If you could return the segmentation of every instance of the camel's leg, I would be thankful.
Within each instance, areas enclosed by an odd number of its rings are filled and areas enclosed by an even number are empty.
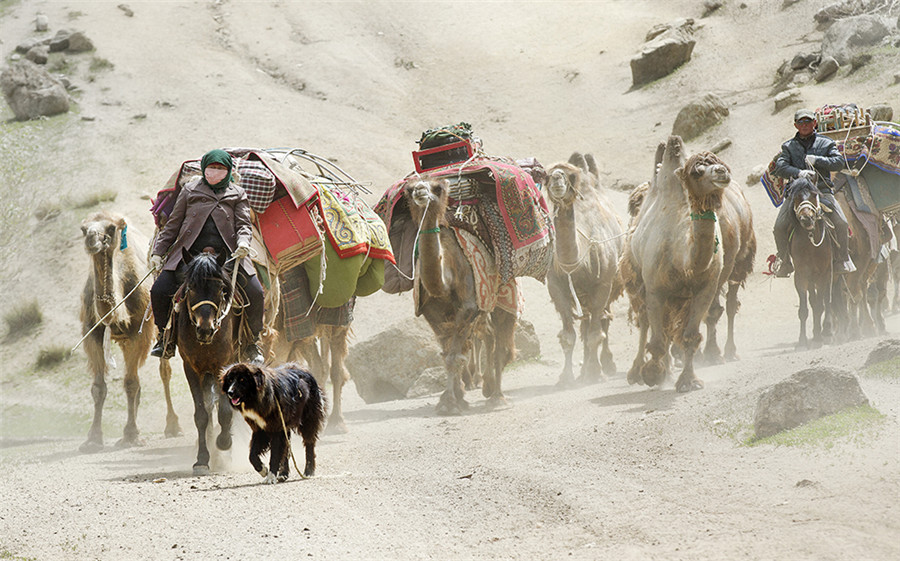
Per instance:
[[[212,376],[205,376],[207,383],[209,393],[216,395],[217,407],[217,416],[220,427],[220,432],[216,439],[216,445],[219,450],[229,450],[232,445],[232,426],[234,410],[231,405],[229,400]]]
[[[298,351],[307,364],[309,369],[322,389],[326,388],[327,380],[327,374],[324,362],[315,336],[311,336],[294,342],[291,351],[291,356],[295,356]]]
[[[93,377],[91,392],[94,403],[94,415],[87,439],[78,449],[82,452],[95,452],[103,449],[102,419],[103,408],[108,390],[105,378],[107,370],[107,366],[102,346],[104,327],[99,327],[84,341],[84,347]]]
[[[210,454],[207,445],[207,431],[210,419],[210,411],[208,407],[208,399],[199,375],[188,362],[184,362],[185,373],[191,392],[194,404],[194,420],[198,435],[198,447],[197,460],[193,466],[193,474],[197,476],[208,475]]]
[[[159,373],[162,381],[165,397],[167,409],[165,437],[174,437],[181,436],[183,432],[180,426],[179,419],[174,409],[171,396],[170,385],[172,374],[171,366],[168,359],[160,359],[159,364]]]
[[[703,382],[696,376],[693,363],[695,355],[703,339],[698,328],[712,301],[716,296],[718,288],[713,286],[695,295],[694,299],[691,303],[684,326],[682,338],[682,344],[684,352],[684,366],[681,374],[676,382],[676,391],[681,393],[704,388]]]
[[[483,377],[482,373],[484,368],[482,360],[482,355],[487,345],[481,337],[477,337],[473,340],[472,351],[469,356],[463,379],[466,390],[471,390],[482,386]],[[493,339],[492,334],[486,333],[482,337]]]
[[[798,316],[800,323],[800,330],[798,343],[795,348],[798,350],[803,350],[808,348],[808,342],[806,324],[809,313],[808,304],[808,292],[804,283],[798,281],[799,276],[795,274],[795,286],[799,300]]]
[[[507,401],[502,390],[502,375],[507,364],[513,359],[515,351],[515,335],[516,319],[515,315],[499,309],[491,313],[491,318],[494,338],[493,351],[490,356],[488,367],[492,372],[492,391],[484,396],[488,398],[487,408],[496,408],[506,405]]]
[[[724,309],[721,303],[721,290],[717,290],[707,313],[705,320],[707,331],[707,339],[703,355],[703,359],[706,364],[722,364],[726,361],[723,356],[717,340],[717,324],[723,314]]]
[[[583,346],[583,360],[580,375],[577,382],[584,383],[592,383],[600,381],[603,377],[602,372],[602,367],[599,360],[598,353],[604,337],[604,334],[601,322],[602,318],[602,311],[597,314],[585,311],[585,316],[581,322],[581,335]]]
[[[644,364],[648,333],[648,323],[645,318],[644,320],[639,320],[639,337],[637,353],[632,365],[627,374],[627,380],[629,384],[643,384],[644,382],[641,373]]]
[[[118,448],[142,444],[139,437],[139,430],[136,423],[137,412],[139,408],[141,388],[138,373],[138,367],[144,361],[143,349],[139,348],[142,343],[125,340],[120,345],[124,355],[125,367],[124,385],[127,405],[127,419],[122,438],[117,443]]]
[[[600,354],[600,360],[602,367],[602,372],[607,376],[611,376],[617,374],[617,369],[614,358],[609,346],[609,329],[612,319],[612,315],[609,309],[605,308],[601,316],[600,322],[602,334],[602,344]]]
[[[557,383],[557,387],[565,387],[574,385],[573,355],[576,339],[573,295],[567,284],[552,273],[547,280],[548,291],[555,308],[562,321],[562,327],[558,334],[558,339],[564,355],[564,365]]]
[[[664,332],[664,303],[661,297],[653,292],[646,295],[647,317],[650,328],[650,339],[646,347],[650,355],[650,359],[642,365],[641,372],[644,383],[650,387],[659,385],[664,381],[667,367],[669,345]]]
[[[326,432],[334,434],[345,434],[348,430],[342,412],[342,388],[350,378],[345,366],[345,360],[348,353],[348,343],[349,327],[333,327],[328,338],[330,356],[331,360],[330,369],[330,377],[333,391],[332,410],[327,423]]]
[[[738,360],[734,335],[734,326],[736,314],[738,313],[741,304],[738,295],[740,287],[740,283],[729,283],[726,299],[727,337],[724,351],[726,360],[731,361]]]

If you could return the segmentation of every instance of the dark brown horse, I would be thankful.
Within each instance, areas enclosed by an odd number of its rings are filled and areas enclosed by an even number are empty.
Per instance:
[[[819,199],[820,193],[811,181],[801,178],[793,181],[789,188],[790,198],[785,204],[791,204],[797,224],[791,234],[790,253],[795,266],[794,283],[799,299],[800,336],[797,345],[798,349],[817,348],[832,337],[832,301],[831,297],[832,277],[832,244],[824,217],[824,211]],[[806,323],[811,306],[813,314],[812,331],[813,335],[811,342],[807,337]]]
[[[234,318],[230,303],[232,298],[232,281],[211,253],[201,253],[188,262],[189,257],[185,255],[186,268],[181,303],[176,315],[177,335],[177,344],[194,402],[194,419],[198,432],[198,449],[197,460],[193,467],[194,475],[209,475],[209,451],[207,447],[207,432],[213,407],[217,402],[220,431],[215,443],[220,450],[229,450],[232,443],[231,429],[233,410],[218,383],[219,374],[224,367],[236,360],[238,322]]]

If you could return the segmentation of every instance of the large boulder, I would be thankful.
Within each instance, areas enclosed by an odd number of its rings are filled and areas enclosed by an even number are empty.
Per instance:
[[[374,403],[406,398],[423,372],[432,367],[442,367],[441,349],[427,323],[423,318],[416,318],[411,321],[389,327],[366,341],[358,343],[351,348],[347,358],[346,365],[360,397],[367,403]]]
[[[756,438],[764,438],[845,409],[867,405],[869,401],[860,386],[858,377],[854,373],[831,367],[817,367],[803,370],[763,391],[758,401],[754,421]]]
[[[867,358],[864,366],[867,367],[883,362],[895,359],[900,357],[900,340],[896,339],[887,339],[878,343],[875,349],[872,350]]]
[[[876,104],[867,108],[867,110],[872,120],[877,121],[893,121],[893,109],[890,104],[882,103],[880,104]]]
[[[707,93],[703,97],[688,104],[680,110],[673,125],[672,134],[681,136],[685,140],[691,139],[717,124],[729,114],[729,110],[723,100],[714,93]]]
[[[518,360],[530,360],[540,358],[541,354],[540,342],[537,336],[533,324],[523,319],[518,319],[515,334],[515,342]]]
[[[690,60],[694,46],[696,42],[693,37],[693,19],[682,19],[674,23],[653,28],[647,35],[647,42],[642,46],[639,54],[632,58],[630,62],[634,86],[640,86],[667,75]]]
[[[21,60],[12,64],[0,74],[0,87],[8,104],[13,111],[17,120],[26,120],[44,116],[50,116],[67,112],[69,108],[69,97],[63,84],[57,79],[52,76],[42,67],[27,60]]]
[[[825,33],[822,44],[822,57],[832,56],[840,65],[848,64],[854,56],[862,51],[880,44],[891,32],[896,24],[887,18],[871,14],[867,14],[840,19],[833,23]]]

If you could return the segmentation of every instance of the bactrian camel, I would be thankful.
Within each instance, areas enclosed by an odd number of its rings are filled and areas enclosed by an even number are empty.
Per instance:
[[[479,309],[472,269],[446,217],[448,204],[449,186],[447,180],[424,177],[412,177],[403,185],[403,198],[407,205],[412,219],[419,227],[416,281],[418,285],[419,311],[425,317],[439,342],[448,376],[446,390],[442,393],[437,408],[438,414],[458,414],[468,407],[464,394],[463,376],[471,351],[477,325],[487,326],[487,363],[483,373],[482,392],[488,400],[487,407],[496,407],[506,403],[502,390],[502,372],[515,353],[514,339],[516,316],[498,307],[489,313],[489,321],[483,321],[486,313]]]
[[[749,208],[738,186],[732,182],[729,168],[714,154],[705,152],[686,158],[682,138],[672,135],[658,154],[659,165],[630,228],[620,262],[620,275],[631,300],[632,309],[640,330],[638,352],[628,376],[629,383],[641,382],[650,386],[661,385],[670,369],[669,350],[674,343],[683,352],[683,369],[676,383],[676,391],[685,392],[702,388],[703,384],[694,372],[694,358],[702,339],[698,326],[706,319],[708,332],[706,355],[713,360],[721,360],[715,334],[715,325],[722,312],[718,297],[727,285],[726,309],[729,324],[726,357],[736,357],[733,335],[733,321],[739,307],[737,291],[751,271],[756,245]]]
[[[553,265],[547,277],[548,292],[564,324],[558,336],[566,359],[558,384],[569,385],[575,382],[573,370],[573,354],[576,340],[575,321],[580,319],[583,358],[579,382],[595,382],[603,376],[615,374],[616,368],[608,343],[608,330],[612,316],[609,305],[621,291],[613,289],[617,279],[616,268],[623,241],[623,226],[601,190],[595,161],[590,154],[573,153],[568,163],[559,163],[549,167],[546,193],[551,206],[556,235]]]
[[[153,320],[143,321],[149,302],[149,281],[141,285],[84,340],[84,347],[93,376],[91,391],[94,403],[94,414],[87,440],[79,449],[84,452],[96,451],[103,448],[102,413],[107,393],[107,357],[110,350],[103,345],[106,338],[118,344],[124,356],[125,366],[124,384],[127,404],[127,419],[122,437],[117,446],[139,445],[140,441],[136,420],[140,399],[140,382],[137,370],[144,364],[156,335]],[[81,226],[85,248],[91,260],[91,267],[82,295],[81,312],[82,334],[86,334],[124,298],[148,272],[142,254],[149,245],[132,230],[128,232],[126,218],[111,212],[98,212],[85,219]],[[181,434],[178,418],[173,408],[170,391],[171,369],[168,361],[160,361],[159,371],[164,387],[167,409],[166,436],[176,436]]]

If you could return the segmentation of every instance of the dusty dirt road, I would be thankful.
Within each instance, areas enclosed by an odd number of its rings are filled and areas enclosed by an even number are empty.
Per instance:
[[[799,446],[745,445],[760,390],[812,364],[859,370],[878,337],[802,353],[794,350],[798,330],[793,283],[760,275],[773,248],[770,233],[775,211],[758,185],[744,189],[753,206],[760,249],[737,322],[738,362],[698,370],[707,388],[685,395],[627,385],[623,374],[634,356],[637,333],[626,321],[627,301],[617,301],[610,339],[620,374],[603,383],[559,392],[554,386],[563,364],[556,338],[559,322],[543,285],[524,278],[525,318],[534,324],[543,349],[541,361],[511,365],[503,380],[511,407],[488,413],[479,392],[470,392],[470,413],[450,419],[434,416],[435,396],[367,406],[348,384],[343,403],[350,433],[320,440],[317,477],[266,487],[247,462],[248,429],[236,418],[234,449],[215,456],[212,476],[191,476],[197,445],[189,394],[177,359],[172,386],[184,436],[166,440],[161,390],[153,361],[141,369],[143,391],[139,422],[146,446],[121,450],[112,447],[124,424],[121,366],[112,377],[104,426],[108,450],[87,456],[77,451],[89,427],[90,383],[82,353],[52,370],[34,368],[37,353],[54,344],[72,345],[78,338],[78,296],[88,268],[77,227],[87,211],[66,203],[106,188],[119,193],[107,207],[132,217],[134,228],[149,231],[148,200],[180,162],[216,146],[297,146],[333,158],[378,194],[412,168],[409,153],[424,128],[462,120],[472,122],[491,154],[538,157],[546,166],[576,150],[596,153],[607,185],[642,182],[649,174],[654,145],[665,138],[680,106],[711,89],[729,99],[731,116],[688,147],[698,151],[729,135],[735,142],[723,155],[740,181],[791,135],[789,112],[773,113],[768,88],[777,65],[821,39],[810,18],[824,2],[804,1],[782,11],[781,1],[730,6],[704,20],[693,61],[667,79],[631,92],[628,63],[651,25],[699,13],[698,2],[360,4],[355,3],[213,2],[132,3],[133,17],[109,2],[19,2],[0,7],[4,55],[32,33],[34,12],[44,11],[55,26],[84,29],[112,70],[90,71],[88,58],[68,57],[79,91],[74,116],[16,125],[3,107],[3,149],[23,163],[2,187],[21,198],[21,227],[4,229],[3,309],[38,296],[45,319],[37,333],[0,345],[0,558],[49,560],[350,559],[699,559],[886,560],[900,558],[900,384],[896,379],[862,376],[862,387],[885,420],[847,437]],[[887,79],[840,75],[835,81],[803,87],[809,106],[853,100],[866,105],[897,98]],[[359,301],[354,328],[356,342],[412,317],[411,297],[377,294]],[[58,213],[40,221],[33,209],[56,204]],[[889,336],[900,334],[900,315],[887,318]],[[609,194],[624,217],[626,194]]]

